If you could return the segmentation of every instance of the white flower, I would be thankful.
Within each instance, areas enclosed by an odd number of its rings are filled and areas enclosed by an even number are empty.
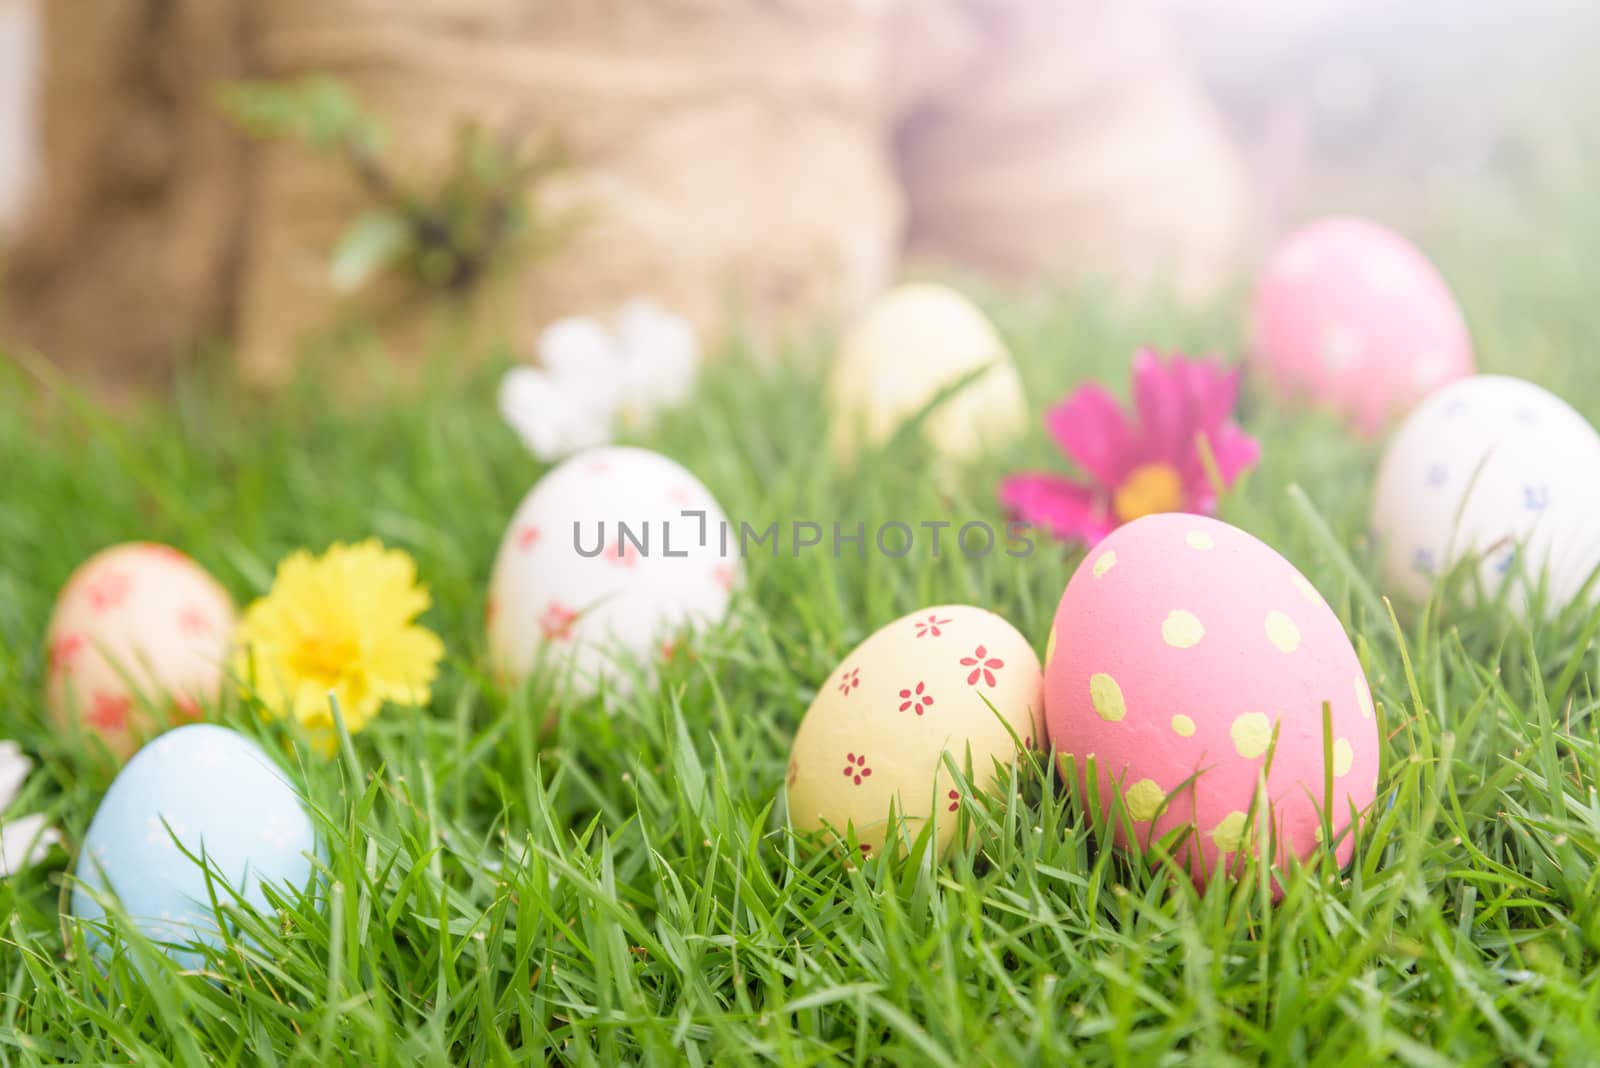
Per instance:
[[[619,309],[611,328],[592,318],[572,317],[556,321],[542,333],[537,347],[541,368],[519,367],[508,372],[500,385],[499,406],[503,418],[537,457],[550,462],[611,440],[619,419],[632,428],[646,428],[660,408],[684,403],[692,392],[700,356],[698,340],[690,322],[645,299],[634,299]]]
[[[58,831],[47,826],[44,815],[30,815],[7,821],[0,818],[0,878],[8,877],[44,860],[51,848],[61,840]],[[11,804],[22,787],[32,767],[32,762],[22,754],[19,746],[13,741],[2,741],[0,745],[0,815]]]
[[[23,755],[16,741],[0,741],[0,812],[8,807],[20,791],[32,767],[32,761]]]
[[[620,384],[620,406],[624,419],[647,422],[657,410],[682,404],[688,400],[694,385],[700,357],[698,341],[692,325],[685,319],[666,311],[650,300],[639,298],[624,304],[616,317],[615,334],[622,357]]]

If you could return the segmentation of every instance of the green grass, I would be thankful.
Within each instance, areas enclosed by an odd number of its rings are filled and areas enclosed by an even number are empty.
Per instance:
[[[1322,589],[1348,625],[1382,706],[1381,802],[1345,872],[1321,864],[1284,875],[1281,904],[1258,877],[1196,893],[1187,881],[1102,848],[1062,786],[1033,762],[974,810],[975,834],[941,865],[920,854],[853,867],[799,849],[782,826],[781,787],[792,730],[835,661],[880,624],[925,604],[960,600],[995,608],[1041,646],[1075,556],[753,559],[732,619],[643,693],[568,709],[543,740],[524,699],[487,681],[480,619],[491,556],[515,503],[541,472],[492,414],[494,371],[438,373],[425,389],[379,384],[355,402],[330,401],[308,379],[272,400],[248,397],[217,374],[189,375],[170,395],[114,417],[42,381],[19,360],[0,369],[0,724],[43,762],[16,811],[46,808],[79,841],[112,773],[50,727],[41,708],[42,634],[54,594],[74,566],[100,545],[137,536],[171,541],[201,560],[243,601],[260,593],[288,550],[373,534],[414,554],[436,601],[426,618],[452,650],[429,709],[389,711],[355,743],[357,762],[304,757],[297,768],[329,848],[314,896],[284,898],[276,915],[235,915],[242,932],[199,973],[184,973],[123,928],[127,950],[107,972],[60,916],[65,859],[0,885],[0,1064],[130,1062],[161,1064],[830,1063],[1570,1064],[1600,1059],[1600,815],[1594,619],[1568,618],[1529,630],[1495,612],[1448,605],[1422,619],[1391,623],[1361,538],[1375,453],[1323,419],[1277,411],[1252,392],[1243,418],[1265,443],[1264,463],[1223,514],[1285,552]],[[828,461],[815,359],[775,371],[734,351],[709,372],[694,411],[674,414],[647,441],[697,471],[737,521],[996,518],[992,485],[1001,472],[1054,459],[1041,433],[937,486],[915,448],[877,454],[852,474]],[[1588,237],[1555,201],[1541,229],[1474,203],[1482,227],[1433,242],[1468,306],[1484,364],[1557,386],[1592,419],[1600,417]],[[1087,293],[993,302],[1039,410],[1091,375],[1122,386],[1136,344],[1238,351],[1238,301],[1198,314],[1122,308]],[[225,721],[272,739],[230,706]]]

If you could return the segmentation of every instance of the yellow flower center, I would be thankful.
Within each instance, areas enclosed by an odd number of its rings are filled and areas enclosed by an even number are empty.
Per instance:
[[[296,645],[291,668],[297,676],[314,680],[330,688],[361,665],[359,644],[353,636],[341,635],[312,634],[302,636]]]
[[[1148,463],[1139,466],[1129,473],[1113,495],[1113,509],[1118,520],[1125,523],[1149,514],[1178,511],[1183,505],[1182,481],[1178,473],[1171,465],[1163,463]]]

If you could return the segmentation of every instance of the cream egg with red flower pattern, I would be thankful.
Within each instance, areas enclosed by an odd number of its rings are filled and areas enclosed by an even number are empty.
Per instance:
[[[147,542],[115,545],[94,555],[73,573],[58,597],[47,632],[46,701],[53,716],[63,728],[93,732],[118,759],[125,759],[165,720],[198,719],[220,694],[236,619],[234,605],[227,591],[195,561],[171,546]]]
[[[956,837],[962,792],[945,763],[946,754],[968,773],[973,786],[987,790],[997,782],[996,767],[1014,763],[1019,746],[1030,747],[1043,735],[1042,676],[1038,658],[1025,638],[1007,621],[987,610],[965,605],[944,605],[920,610],[882,627],[849,653],[820,687],[794,738],[786,784],[790,825],[800,834],[818,834],[826,845],[853,838],[855,854],[874,856],[900,831],[890,820],[891,809],[905,818],[904,832],[913,837],[932,819],[937,847],[942,852]]]

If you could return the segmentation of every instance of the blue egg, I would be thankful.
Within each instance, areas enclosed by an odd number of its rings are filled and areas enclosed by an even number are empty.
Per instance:
[[[72,900],[72,913],[88,921],[102,918],[106,913],[90,891],[114,895],[143,933],[156,943],[201,943],[217,947],[222,941],[203,869],[183,851],[201,858],[258,910],[269,910],[263,882],[289,893],[308,884],[316,848],[313,823],[283,773],[256,743],[234,730],[199,723],[167,732],[140,750],[117,776],[95,815],[81,848]],[[186,968],[201,964],[199,953],[168,947],[167,953]],[[213,882],[219,904],[232,903],[228,892]],[[90,929],[86,937],[98,951],[102,948],[97,934]]]

